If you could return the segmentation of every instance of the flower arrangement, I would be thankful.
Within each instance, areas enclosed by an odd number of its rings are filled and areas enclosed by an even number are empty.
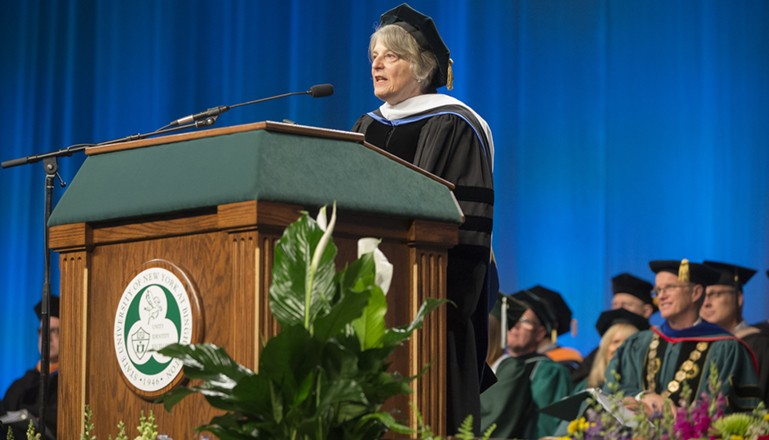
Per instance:
[[[665,440],[712,439],[747,440],[769,440],[769,415],[762,403],[751,413],[741,413],[725,414],[726,398],[719,390],[721,389],[716,369],[712,367],[708,383],[709,393],[704,392],[691,402],[687,404],[692,391],[685,386],[678,406],[674,409],[667,407],[648,416],[641,410],[630,423],[621,423],[607,411],[594,403],[585,411],[585,416],[571,422],[568,428],[568,436],[561,438],[587,440],[611,438],[624,440],[647,439],[653,438]],[[616,393],[619,397],[616,402],[621,402],[622,398],[621,393]]]

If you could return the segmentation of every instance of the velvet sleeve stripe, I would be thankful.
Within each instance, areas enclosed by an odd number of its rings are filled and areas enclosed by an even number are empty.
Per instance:
[[[465,201],[487,203],[493,205],[494,203],[494,191],[492,188],[488,188],[471,186],[458,186],[453,190],[458,200]]]
[[[729,404],[734,410],[746,412],[755,409],[755,408],[761,400],[761,392],[757,385],[740,385],[734,384],[728,397]]]
[[[735,385],[734,387],[736,395],[745,398],[754,398],[758,399],[762,398],[759,386],[750,384],[752,385]]]
[[[449,258],[453,255],[461,255],[465,259],[470,259],[482,261],[488,261],[490,254],[490,247],[479,245],[461,244],[461,243],[449,250]]]
[[[471,216],[467,215],[465,218],[465,222],[461,225],[460,229],[466,230],[482,232],[489,234],[492,232],[493,220],[487,217]]]

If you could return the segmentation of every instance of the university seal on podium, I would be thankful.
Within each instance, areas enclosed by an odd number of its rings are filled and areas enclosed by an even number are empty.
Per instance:
[[[115,317],[113,336],[115,352],[123,377],[136,393],[149,399],[159,396],[175,386],[182,378],[182,362],[177,359],[171,359],[156,352],[161,348],[172,343],[188,344],[200,342],[202,325],[198,297],[193,284],[183,271],[171,263],[161,260],[153,260],[144,264],[144,268],[128,282],[119,301]]]

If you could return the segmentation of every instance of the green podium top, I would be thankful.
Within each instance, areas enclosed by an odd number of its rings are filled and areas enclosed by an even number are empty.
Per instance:
[[[462,222],[462,213],[450,189],[445,185],[353,140],[333,136],[319,137],[312,134],[297,134],[288,129],[271,129],[285,124],[262,123],[233,130],[217,129],[186,137],[182,135],[152,140],[153,146],[121,149],[103,154],[90,154],[53,211],[49,222],[50,226],[84,222],[95,222],[177,212],[251,200],[275,201],[310,206],[323,206],[336,200],[338,208],[374,214],[384,214],[457,223]],[[319,131],[334,133],[328,130],[313,129]]]

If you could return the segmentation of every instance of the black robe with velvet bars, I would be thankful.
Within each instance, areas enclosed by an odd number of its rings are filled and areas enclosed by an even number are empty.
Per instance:
[[[363,115],[354,125],[353,130],[364,133],[366,141],[456,185],[454,192],[466,219],[459,229],[459,244],[448,251],[447,296],[456,306],[447,307],[447,433],[454,433],[467,415],[473,415],[476,432],[479,428],[481,379],[484,369],[487,344],[489,301],[489,283],[496,283],[488,275],[490,256],[494,195],[492,169],[493,144],[482,124],[472,111],[460,105],[441,105],[427,111],[396,120],[385,119],[379,110]]]

